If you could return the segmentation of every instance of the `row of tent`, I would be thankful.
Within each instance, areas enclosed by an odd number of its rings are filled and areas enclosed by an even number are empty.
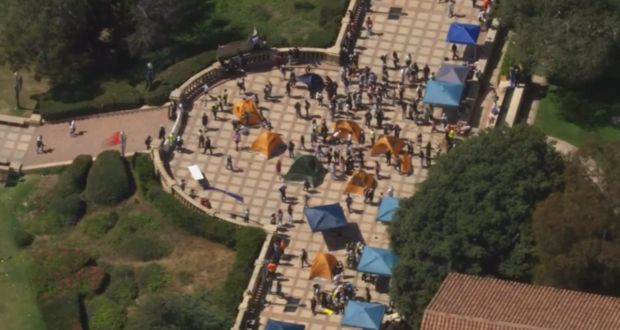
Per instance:
[[[330,204],[304,208],[304,214],[313,233],[314,232],[319,232],[347,227],[348,223],[342,207],[339,203],[334,203]],[[392,197],[384,197],[382,199],[377,212],[376,220],[381,222],[388,223],[392,221],[395,213],[399,206],[399,199]]]
[[[367,273],[385,277],[391,277],[393,269],[399,260],[391,250],[367,246],[365,246],[357,266],[357,271],[363,273]],[[321,278],[331,280],[333,276],[333,270],[338,262],[337,258],[333,255],[329,253],[318,253],[315,257],[311,265],[310,272],[310,279]]]
[[[386,308],[383,304],[371,303],[360,301],[349,301],[345,308],[343,317],[341,321],[341,326],[355,327],[367,330],[380,330]],[[265,330],[305,330],[305,326],[300,324],[278,321],[269,319],[266,324]]]
[[[430,81],[426,86],[423,101],[426,104],[434,105],[449,108],[455,108],[459,106],[465,88],[465,84],[470,71],[467,66],[444,63],[437,72],[434,80]],[[447,36],[447,42],[455,44],[468,45],[476,47],[478,38],[480,34],[480,26],[471,24],[452,23],[449,28]]]

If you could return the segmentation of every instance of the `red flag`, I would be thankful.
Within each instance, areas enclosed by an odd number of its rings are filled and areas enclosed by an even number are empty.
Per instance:
[[[110,146],[117,145],[121,143],[120,132],[121,131],[116,131],[113,135],[106,140],[106,145]]]

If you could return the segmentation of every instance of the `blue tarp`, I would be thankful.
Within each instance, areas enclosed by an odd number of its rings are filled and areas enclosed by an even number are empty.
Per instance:
[[[304,74],[298,77],[297,80],[307,85],[307,86],[310,91],[317,92],[322,92],[325,86],[323,79],[318,75],[316,74],[310,73],[308,74]]]
[[[461,98],[464,88],[464,84],[458,83],[451,83],[443,81],[431,80],[428,83],[425,89],[423,103],[428,104],[447,107],[458,107],[460,104]]]
[[[340,228],[347,226],[347,221],[340,203],[333,204],[304,208],[304,213],[307,219],[313,233],[314,232]]]
[[[299,324],[291,323],[279,321],[277,321],[269,319],[266,324],[265,329],[266,330],[304,330],[306,326]]]
[[[371,247],[365,246],[362,252],[362,256],[358,264],[357,269],[358,272],[369,273],[384,276],[391,276],[393,268],[397,262],[397,256],[390,250]]]
[[[469,73],[469,68],[465,66],[461,65],[450,64],[444,63],[439,69],[436,74],[435,80],[454,83],[465,83],[466,80]]]
[[[354,327],[371,330],[380,330],[385,311],[385,306],[380,304],[357,301],[352,300],[347,303],[341,323],[342,326]]]
[[[381,204],[379,206],[376,218],[376,220],[384,222],[391,222],[393,217],[394,212],[395,212],[399,205],[399,199],[391,197],[385,197],[381,200]]]
[[[448,42],[458,44],[473,45],[477,44],[478,37],[480,33],[480,26],[478,25],[457,23],[452,23],[449,28],[447,39]]]

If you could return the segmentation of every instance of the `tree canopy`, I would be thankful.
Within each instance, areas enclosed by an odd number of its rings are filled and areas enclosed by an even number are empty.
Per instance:
[[[565,186],[562,191],[554,193],[537,205],[533,220],[533,231],[537,242],[536,249],[540,259],[535,271],[535,281],[539,283],[564,288],[610,295],[620,295],[620,225],[617,214],[620,209],[618,201],[618,166],[609,167],[618,164],[620,144],[600,147],[607,152],[599,154],[599,162],[602,172],[602,177],[597,177],[597,183],[593,182],[592,174],[596,172],[589,169],[580,156],[574,156],[568,159],[564,178]]]
[[[620,0],[604,0],[596,1],[574,0],[502,0],[498,10],[498,14],[502,22],[514,30],[515,34],[513,41],[516,45],[513,47],[515,60],[534,71],[548,76],[557,83],[564,85],[583,85],[601,78],[610,76],[610,72],[618,72],[616,66],[620,63],[618,56],[620,49]]]
[[[395,269],[390,294],[398,309],[413,324],[419,323],[423,311],[447,273],[453,271],[478,275],[491,275],[514,280],[530,280],[536,260],[531,225],[531,217],[536,203],[542,200],[550,193],[558,189],[561,183],[563,165],[561,157],[545,142],[545,136],[534,128],[519,125],[514,128],[502,128],[485,132],[464,142],[447,154],[439,158],[431,169],[428,178],[419,186],[415,195],[402,201],[389,230],[392,247],[400,258],[400,262]]]

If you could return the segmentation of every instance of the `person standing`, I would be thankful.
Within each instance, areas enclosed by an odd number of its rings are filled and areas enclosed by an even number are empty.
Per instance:
[[[158,139],[162,141],[162,144],[166,134],[165,127],[163,125],[160,125],[158,133]]]
[[[16,103],[16,108],[19,109],[21,108],[20,99],[20,94],[22,89],[23,83],[23,79],[21,75],[17,72],[14,73],[15,81],[15,86],[14,84]]]
[[[127,142],[127,137],[124,131],[121,131],[120,133],[121,151],[121,156],[124,157],[125,157],[125,154]]]
[[[202,131],[200,131],[198,135],[198,148],[204,148],[205,146],[205,137],[202,133]]]
[[[243,218],[245,223],[249,223],[250,213],[249,208],[245,208]]]
[[[209,150],[210,155],[213,155],[213,149],[211,141],[209,137],[207,136],[206,136],[204,144],[203,154],[206,153],[207,150]]]
[[[454,9],[455,5],[453,0],[448,0],[448,18],[453,18],[454,16]]]
[[[226,169],[231,170],[229,171],[233,171],[233,164],[232,157],[229,155],[228,154],[226,161]]]
[[[236,151],[239,151],[239,146],[241,138],[241,136],[239,130],[235,130],[234,136],[234,140],[235,146]]]
[[[305,143],[305,138],[303,134],[300,137],[300,144],[301,150],[306,150]]]
[[[36,139],[36,148],[37,154],[45,153],[43,140],[43,136],[42,135],[38,135]]]
[[[453,43],[451,46],[452,56],[452,60],[458,60],[458,58],[459,58],[457,53],[458,49],[456,44]]]
[[[289,155],[289,158],[293,159],[294,157],[294,152],[295,146],[291,139],[288,144],[287,147]]]
[[[75,120],[71,120],[69,126],[69,133],[71,137],[74,137],[76,134],[76,127]]]
[[[305,109],[305,113],[306,119],[310,119],[310,115],[309,112],[311,105],[308,99],[305,99],[304,104]]]
[[[203,112],[201,120],[202,125],[205,132],[207,131],[208,121],[208,116],[206,112]]]
[[[305,265],[311,266],[311,265],[308,260],[308,254],[306,250],[302,248],[300,259],[300,268],[304,268]]]
[[[347,192],[347,196],[345,200],[348,212],[349,213],[353,212],[352,211],[352,206],[353,200],[350,194],[348,193]]]
[[[287,208],[288,220],[288,224],[292,226],[293,222],[293,208],[292,204],[289,204]]]
[[[316,297],[312,297],[310,301],[312,314],[315,316],[316,316],[317,312],[316,314],[317,301]]]
[[[282,165],[281,159],[278,159],[275,165],[275,168],[278,175],[282,174],[281,173]]]
[[[149,134],[149,137],[148,135],[145,141],[146,150],[150,150],[151,148],[152,138]]]
[[[278,186],[278,190],[280,193],[281,197],[281,201],[284,202],[287,200],[286,193],[286,189],[287,187],[285,183],[281,183],[279,187]]]

